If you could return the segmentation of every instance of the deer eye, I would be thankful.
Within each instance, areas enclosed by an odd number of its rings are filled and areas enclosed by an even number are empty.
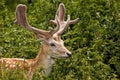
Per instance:
[[[50,43],[50,46],[55,47],[55,44],[54,43]]]

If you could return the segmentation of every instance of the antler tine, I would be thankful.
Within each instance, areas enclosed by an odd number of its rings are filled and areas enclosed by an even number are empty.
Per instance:
[[[59,31],[60,27],[60,22],[57,15],[55,17],[57,23],[57,27],[55,29],[51,29],[51,34],[54,34]]]
[[[68,15],[68,18],[66,22],[65,23],[65,24],[60,25],[60,29],[59,30],[56,34],[60,36],[67,28],[70,22],[70,15]],[[60,22],[57,22],[57,24],[60,24]]]
[[[20,4],[16,7],[16,18],[15,23],[19,25],[23,26],[27,29],[35,33],[36,36],[40,35],[39,36],[41,35],[41,37],[45,36],[50,36],[50,34],[49,31],[47,31],[35,28],[30,25],[29,25],[26,15],[26,7],[27,9],[26,5]],[[48,35],[48,34],[49,34],[49,35]]]
[[[62,2],[59,6],[58,10],[57,10],[56,14],[61,22],[64,22],[64,18],[65,12],[66,12],[65,7],[63,3]]]
[[[59,7],[56,13],[57,17],[58,16],[60,27],[59,31],[55,33],[58,34],[60,36],[67,28],[68,25],[77,23],[79,19],[80,18],[73,19],[75,20],[70,20],[70,15],[68,15],[68,17],[67,21],[64,21],[65,9],[65,7],[63,3],[60,3]],[[53,24],[57,24],[56,18],[55,20],[50,20],[50,23]]]

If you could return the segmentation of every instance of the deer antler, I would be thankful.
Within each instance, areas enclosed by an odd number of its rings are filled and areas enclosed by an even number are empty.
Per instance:
[[[39,38],[46,38],[44,37],[49,38],[50,37],[59,30],[59,26],[58,26],[54,29],[50,31],[47,31],[35,28],[30,25],[29,25],[26,15],[26,5],[20,4],[16,7],[16,18],[15,23],[19,25],[23,26],[27,29],[35,33],[36,37]]]
[[[68,25],[77,23],[79,19],[80,18],[73,19],[75,20],[70,20],[70,15],[68,15],[68,17],[66,21],[64,21],[65,9],[65,7],[63,3],[62,2],[59,6],[58,10],[57,10],[56,14],[58,17],[59,22],[60,26],[60,29],[54,34],[57,35],[59,38],[60,36],[66,29]],[[50,23],[53,24],[57,24],[57,21],[55,17],[55,20],[50,20]]]

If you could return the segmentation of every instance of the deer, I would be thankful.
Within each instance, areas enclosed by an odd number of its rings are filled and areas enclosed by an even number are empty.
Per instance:
[[[13,70],[17,68],[15,67],[19,67],[22,70],[26,70],[27,72],[27,76],[28,80],[32,80],[33,75],[36,69],[41,68],[43,68],[44,73],[46,77],[49,76],[50,73],[52,69],[52,65],[55,63],[54,58],[65,57],[63,58],[71,57],[72,53],[64,46],[64,42],[61,38],[61,34],[67,29],[68,25],[77,23],[79,18],[73,19],[75,20],[70,20],[70,15],[68,15],[68,17],[66,21],[64,21],[65,9],[65,7],[63,3],[60,3],[58,9],[56,13],[55,18],[54,20],[50,20],[50,23],[56,25],[56,27],[55,28],[51,28],[48,30],[44,30],[33,27],[30,25],[27,19],[26,11],[27,9],[26,5],[22,4],[18,4],[16,7],[16,12],[15,10],[16,16],[15,24],[16,24],[25,28],[25,29],[30,31],[33,32],[36,37],[36,38],[41,40],[41,47],[36,57],[32,59],[15,58],[1,58],[0,61],[0,66],[4,66],[6,68],[10,70]]]

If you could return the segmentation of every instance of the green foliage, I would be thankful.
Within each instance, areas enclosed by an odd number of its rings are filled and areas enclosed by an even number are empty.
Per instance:
[[[28,11],[27,11],[29,23],[33,26],[38,27],[36,28],[47,29],[49,25],[50,26],[53,26],[49,24],[49,20],[54,19],[55,13],[57,9],[60,2],[64,3],[67,10],[66,13],[71,15],[71,19],[75,19],[75,18],[79,17],[79,22],[75,25],[70,25],[68,29],[62,37],[65,42],[65,46],[72,51],[73,54],[71,58],[67,59],[56,59],[56,63],[53,68],[53,70],[51,74],[48,78],[45,78],[45,80],[119,80],[120,76],[120,9],[120,1],[118,0],[63,0],[65,1],[59,0],[22,0],[16,1],[18,0],[12,0],[12,4],[10,0],[1,0],[0,5],[0,56],[3,57],[9,57],[34,58],[39,50],[40,44],[40,42],[36,40],[36,39],[32,33],[21,27],[14,24],[12,23],[15,19],[14,11],[17,4],[22,3],[26,4],[28,7]],[[10,78],[12,80],[19,80],[20,77],[15,73],[17,75],[12,76],[6,75],[7,76],[3,75],[9,73],[4,70],[2,70],[0,74],[2,73],[2,77],[0,77],[1,79],[6,80],[10,80],[6,78]],[[34,76],[34,80],[39,80],[39,72],[35,72],[37,73]],[[25,79],[24,72],[23,73],[21,78]],[[66,14],[65,17],[67,16]]]

